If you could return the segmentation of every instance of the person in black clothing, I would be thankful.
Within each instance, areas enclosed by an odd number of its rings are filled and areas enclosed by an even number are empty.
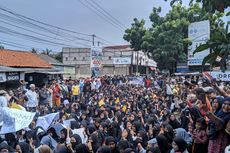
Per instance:
[[[116,142],[114,137],[110,136],[105,139],[105,144],[110,147],[111,151],[111,153],[119,153],[119,151],[116,145]]]

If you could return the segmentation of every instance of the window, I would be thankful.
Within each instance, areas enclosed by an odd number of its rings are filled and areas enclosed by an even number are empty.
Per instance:
[[[68,57],[66,57],[65,60],[68,61]]]
[[[75,58],[74,56],[74,60],[77,60],[76,56]]]
[[[85,60],[85,57],[81,58],[84,60]]]
[[[111,60],[111,56],[109,56],[108,59]]]

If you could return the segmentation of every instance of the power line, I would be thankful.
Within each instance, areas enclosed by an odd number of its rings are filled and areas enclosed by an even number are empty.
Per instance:
[[[90,7],[86,4],[80,0],[79,1],[80,3],[90,10],[98,16],[107,22],[110,23],[110,24],[118,29],[123,31],[123,29],[121,29],[121,27],[115,24],[109,20],[105,17],[100,14],[91,7]],[[88,1],[84,1],[87,2],[89,5],[89,2]]]
[[[30,27],[33,26],[31,27],[36,27],[36,29],[39,29],[53,34],[56,35],[63,37],[66,37],[64,38],[69,39],[69,37],[73,37],[72,38],[88,42],[92,42],[90,40],[74,36],[74,35],[69,34],[60,32],[58,34],[56,30],[54,31],[53,29],[45,28],[39,25],[33,23],[29,21],[23,19],[23,21],[20,17],[20,19],[16,18],[3,14],[0,13],[0,16],[6,20],[10,20],[10,21],[19,23],[20,25],[20,23]]]
[[[26,31],[37,34],[38,35],[46,37],[52,39],[56,40],[65,41],[69,39],[65,39],[55,38],[51,36],[39,33],[35,31],[27,29],[24,28],[10,23],[0,20],[1,22],[14,27],[25,30]],[[75,44],[75,43],[78,44],[83,45],[87,45],[79,42],[76,42],[70,41]]]
[[[126,26],[125,26],[117,19],[113,16],[101,6],[95,1],[93,0],[90,1],[93,3],[99,8],[108,16],[119,24],[123,27],[127,29]]]
[[[19,28],[24,30],[27,31],[38,34],[39,35],[47,37],[52,39],[64,41],[68,40],[75,44],[79,44],[84,46],[88,46],[87,45],[79,42],[74,41],[76,40],[70,39],[68,38],[70,37],[64,36],[67,38],[63,39],[57,38],[57,37],[55,38],[48,35],[43,34],[36,32],[33,30],[26,29],[20,26],[18,26],[14,24],[8,23],[11,22],[15,22],[21,24],[23,24],[25,26],[34,28],[34,26],[37,28],[35,29],[39,28],[37,29],[43,30],[47,32],[47,31],[53,34],[55,33],[53,31],[49,31],[49,29],[46,29],[42,27],[32,24],[34,23],[30,23],[24,22],[21,20],[7,15],[3,14],[0,13],[0,18],[4,19],[5,20],[10,22],[6,22],[1,20],[3,24],[4,23],[7,24],[11,26]],[[87,42],[92,42],[89,40],[87,40]],[[56,31],[55,34],[56,36]]]
[[[116,25],[117,26],[122,29],[123,32],[124,28],[123,30],[124,27],[120,25],[120,24],[116,22],[112,19],[105,13],[99,9],[89,1],[87,0],[84,1],[87,3],[94,9],[98,12],[109,21]]]
[[[97,38],[104,41],[108,43],[108,44],[115,45],[115,44],[100,37],[96,35],[96,39]]]
[[[72,45],[56,42],[55,42],[45,39],[40,38],[26,34],[21,33],[14,30],[13,30],[0,26],[0,29],[2,29],[0,32],[3,33],[14,35],[21,36],[25,38],[29,38],[31,41],[31,39],[35,41],[35,40],[41,42],[55,45],[64,46],[70,46]]]
[[[22,19],[24,19],[24,21],[28,22],[28,20],[35,22],[39,23],[40,24],[48,26],[56,29],[61,30],[72,33],[77,34],[79,34],[87,36],[91,36],[92,35],[83,33],[70,30],[56,26],[42,22],[31,18],[27,17],[23,15],[21,15],[10,10],[2,7],[0,7],[0,9],[11,14],[16,16]],[[77,38],[77,39],[84,40],[84,37],[83,39],[78,37]],[[29,23],[34,25],[33,23],[29,22]],[[37,26],[39,25],[34,24]],[[84,5],[82,2],[81,3]],[[85,40],[88,41],[90,40]],[[25,20],[26,18],[27,20]]]
[[[70,30],[66,29],[56,26],[42,22],[31,18],[25,16],[20,14],[14,13],[16,12],[11,11],[8,9],[7,9],[0,7],[0,9],[16,16],[26,19],[39,23],[47,26],[63,30],[64,31],[71,32],[77,34],[88,36],[91,36],[89,34],[85,34],[83,33]]]
[[[28,48],[18,45],[4,42],[2,42],[0,40],[0,44],[7,45],[13,47],[19,48],[24,50],[28,50]]]
[[[9,45],[15,45],[15,47],[24,47],[24,49],[27,48],[28,49],[35,48],[37,50],[43,50],[43,49],[35,47],[33,47],[21,44],[6,40],[0,39],[0,45],[1,43],[4,44],[11,46]]]

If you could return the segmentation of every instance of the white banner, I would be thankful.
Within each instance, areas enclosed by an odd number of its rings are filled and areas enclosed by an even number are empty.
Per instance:
[[[71,126],[71,122],[73,121],[77,121],[74,119],[71,119],[63,121],[63,123],[66,127],[70,128]]]
[[[204,20],[206,21],[197,22],[190,24],[188,28],[188,37],[191,41],[192,39],[192,43],[188,48],[188,65],[202,65],[202,62],[204,58],[205,57],[210,53],[210,49],[205,50],[201,52],[197,53],[193,55],[193,53],[198,46],[207,42],[210,38],[210,21],[208,20]]]
[[[64,124],[58,123],[54,124],[50,127],[53,127],[55,130],[58,136],[61,136],[61,130],[63,129],[67,129],[67,128]]]
[[[59,118],[59,113],[53,113],[43,116],[38,117],[36,125],[36,127],[40,126],[41,127],[45,130],[47,130],[49,128],[53,121],[60,119]]]
[[[5,108],[0,108],[1,116],[3,117],[1,117],[3,121],[2,127],[0,129],[0,134],[4,134],[9,133],[16,132],[24,128],[27,128],[32,121],[35,115],[35,113],[33,113],[21,110],[9,108],[7,107],[3,107]]]
[[[230,81],[230,72],[224,72],[226,73],[221,72],[217,72],[213,71],[214,72],[210,72],[210,75],[214,78],[221,81]]]
[[[127,64],[131,64],[131,58],[129,57],[123,57],[119,58],[113,58],[113,64],[121,65],[124,64],[124,65]]]
[[[78,128],[80,129],[76,129],[72,130],[73,134],[78,134],[81,138],[83,142],[85,138],[84,131],[85,131],[84,128]]]
[[[6,77],[5,73],[0,73],[0,82],[6,82]]]
[[[134,78],[129,78],[129,80],[128,84],[137,85],[145,86],[144,85],[144,81],[143,77],[132,77]]]

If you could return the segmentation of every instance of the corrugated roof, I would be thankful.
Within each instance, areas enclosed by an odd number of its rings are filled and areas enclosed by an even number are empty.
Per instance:
[[[0,72],[24,72],[24,70],[22,70],[19,68],[15,68],[3,66],[0,66]]]
[[[51,68],[52,66],[48,63],[37,56],[37,55],[30,52],[23,51],[9,50],[4,49],[0,49],[0,65],[4,66],[15,67],[24,67],[41,68]]]
[[[38,54],[39,57],[50,64],[59,65],[64,65],[64,64],[57,60],[53,58],[48,55],[44,54]]]

